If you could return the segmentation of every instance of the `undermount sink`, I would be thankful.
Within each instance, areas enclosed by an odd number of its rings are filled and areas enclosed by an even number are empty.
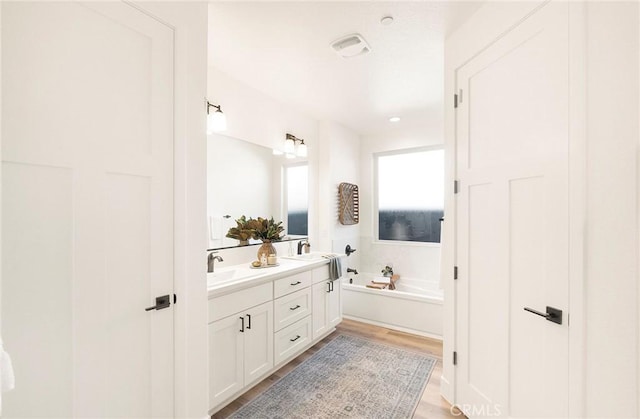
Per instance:
[[[286,259],[296,260],[309,261],[314,261],[318,260],[327,259],[324,257],[328,254],[327,253],[319,252],[312,252],[310,253],[306,253],[298,255],[288,256],[281,256],[281,258]]]
[[[248,269],[235,269],[219,272],[207,273],[207,279],[208,285],[212,285],[230,281],[251,275],[251,271]]]

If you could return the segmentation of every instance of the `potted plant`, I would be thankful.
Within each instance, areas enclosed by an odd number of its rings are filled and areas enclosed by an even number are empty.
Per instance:
[[[263,244],[258,251],[258,260],[261,260],[263,254],[267,257],[270,255],[274,255],[277,253],[275,248],[272,244],[273,241],[280,241],[282,238],[282,233],[284,232],[284,228],[282,225],[282,221],[276,223],[272,216],[269,220],[258,216],[258,219],[249,219],[247,225],[254,233],[253,238],[262,240]]]

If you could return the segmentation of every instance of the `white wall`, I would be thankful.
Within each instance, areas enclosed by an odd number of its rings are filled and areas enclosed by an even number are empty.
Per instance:
[[[570,5],[570,138],[570,273],[569,284],[570,292],[569,367],[570,383],[569,404],[571,417],[634,417],[638,415],[639,380],[638,313],[638,141],[639,17],[638,4],[634,2],[577,2]],[[455,142],[453,100],[455,70],[482,48],[532,11],[540,2],[492,2],[486,4],[446,41],[445,56],[447,182],[445,211],[454,210],[451,182],[454,177],[454,150]],[[445,289],[445,314],[442,393],[448,400],[455,401],[454,383],[455,373],[450,357],[454,348],[455,303],[452,277],[448,273],[454,263],[452,242],[454,237],[453,224],[445,222],[442,277]]]
[[[373,153],[443,144],[444,136],[443,110],[441,105],[433,108],[424,115],[428,123],[420,134],[413,133],[387,134],[376,136],[368,136],[363,138],[361,144],[360,162],[361,174],[361,271],[366,272],[378,273],[389,263],[393,264],[394,272],[402,276],[419,279],[438,281],[440,277],[440,246],[428,244],[392,244],[376,242],[374,229],[375,224],[373,208],[374,204],[374,188]]]
[[[290,133],[299,138],[303,138],[308,146],[309,182],[309,237],[312,244],[318,239],[318,216],[317,197],[319,145],[318,140],[319,125],[318,121],[299,111],[293,106],[283,104],[257,90],[210,66],[208,70],[208,83],[207,98],[211,103],[220,104],[227,118],[227,130],[219,134],[270,148],[282,148],[286,133]],[[227,193],[219,193],[218,186],[228,191],[233,188],[234,182],[233,178],[222,179],[214,179],[215,186],[210,179],[208,187],[208,200],[211,215],[221,215],[212,213],[213,209],[235,204],[228,202]],[[213,148],[217,147],[216,135],[211,135],[208,142],[210,153]],[[244,184],[252,175],[252,166],[244,167],[246,177],[241,180]],[[235,207],[241,212],[237,214],[228,213],[234,218],[248,211]],[[221,158],[232,159],[236,157],[225,154]],[[274,188],[279,187],[273,179],[272,183]],[[280,195],[273,195],[272,199],[279,199]],[[224,255],[232,252],[224,250]],[[273,202],[272,207],[280,204]],[[224,186],[219,184],[225,182]]]
[[[338,253],[343,253],[347,244],[356,249],[360,247],[359,239],[360,235],[360,224],[350,225],[343,225],[338,222],[339,208],[339,201],[338,188],[340,183],[345,182],[359,185],[360,190],[359,162],[360,138],[355,132],[337,123],[329,121],[322,121],[320,125],[320,153],[318,179],[319,177],[319,225],[320,229],[319,244],[320,249],[326,249]],[[353,254],[345,260],[349,266],[358,270],[358,261],[361,251]]]

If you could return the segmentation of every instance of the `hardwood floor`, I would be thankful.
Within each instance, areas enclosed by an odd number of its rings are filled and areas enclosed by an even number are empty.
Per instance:
[[[345,320],[338,326],[336,331],[290,362],[271,375],[211,417],[217,419],[226,418],[242,406],[256,397],[278,380],[334,338],[337,334],[342,333],[367,338],[371,340],[428,354],[432,356],[438,360],[413,417],[417,419],[463,418],[456,409],[456,415],[451,413],[449,404],[440,395],[440,377],[442,373],[442,345],[439,341],[349,320]]]

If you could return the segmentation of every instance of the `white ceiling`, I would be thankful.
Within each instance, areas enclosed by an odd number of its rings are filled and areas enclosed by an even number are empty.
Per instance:
[[[443,43],[446,36],[480,6],[481,2],[392,2],[229,2],[210,2],[209,13],[209,63],[238,80],[284,103],[292,105],[318,119],[330,119],[341,123],[362,135],[378,134],[395,130],[420,130],[435,119],[428,114],[442,115],[443,93]],[[339,57],[330,47],[331,42],[349,33],[359,33],[368,41],[372,50],[369,54],[347,59]],[[386,15],[394,16],[394,23],[385,27],[379,20]],[[387,121],[390,116],[399,116],[403,119],[395,124]]]

